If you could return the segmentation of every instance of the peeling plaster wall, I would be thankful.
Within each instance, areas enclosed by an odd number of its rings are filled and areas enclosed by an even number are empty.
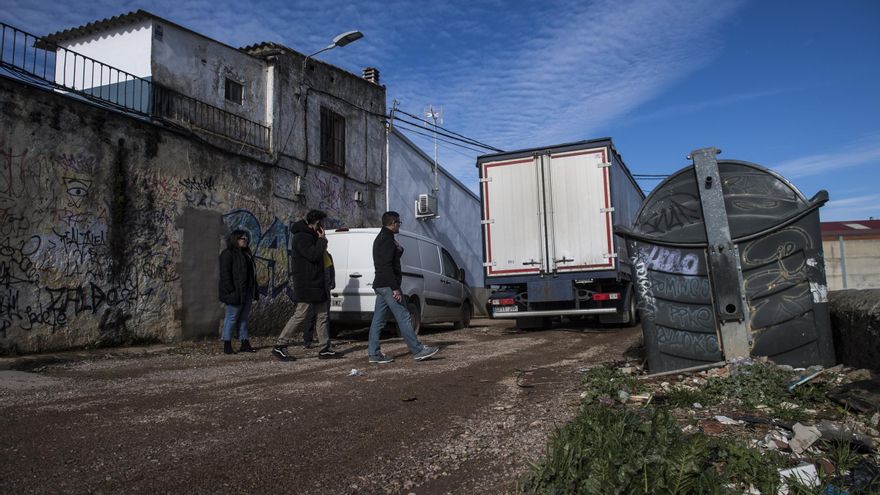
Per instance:
[[[358,181],[282,156],[276,163],[241,156],[179,132],[0,77],[0,353],[49,351],[68,348],[218,336],[223,307],[217,300],[217,258],[223,245],[221,237],[236,227],[250,232],[257,263],[261,297],[250,323],[253,333],[278,333],[293,310],[286,293],[290,268],[288,227],[312,208],[325,208],[337,225],[354,227],[370,226],[383,210],[384,195],[372,194],[370,202],[349,202],[347,192],[362,185]],[[303,196],[290,194],[293,173],[303,176]],[[380,183],[385,164],[368,161],[367,167],[380,167]],[[384,158],[384,142],[378,155]]]
[[[162,39],[152,38],[152,71],[153,81],[178,92],[258,123],[266,123],[266,66],[264,62],[241,51],[205,37],[156,20],[154,30],[161,25]],[[225,83],[227,77],[243,85],[243,102],[239,104],[225,99]]]

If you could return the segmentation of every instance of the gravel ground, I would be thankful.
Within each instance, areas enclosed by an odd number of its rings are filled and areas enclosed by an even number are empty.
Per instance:
[[[580,400],[579,368],[636,357],[641,333],[638,327],[604,330],[564,325],[545,331],[516,332],[509,321],[475,320],[470,329],[424,328],[422,341],[442,347],[441,353],[426,362],[413,362],[400,338],[383,340],[383,351],[397,360],[387,365],[369,365],[366,359],[366,335],[363,330],[342,333],[336,347],[347,354],[339,360],[317,360],[317,349],[293,348],[296,362],[279,362],[270,355],[271,339],[254,339],[258,353],[223,356],[218,342],[185,342],[155,356],[112,355],[38,367],[30,371],[0,371],[0,493],[393,493],[513,493],[530,460],[540,458],[550,432],[573,417]],[[348,376],[353,368],[366,373],[362,376]]]

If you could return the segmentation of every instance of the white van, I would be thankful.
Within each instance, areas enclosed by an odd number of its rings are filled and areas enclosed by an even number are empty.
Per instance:
[[[422,323],[452,322],[455,328],[464,328],[469,326],[473,312],[471,295],[465,281],[465,272],[456,263],[448,251],[435,240],[402,230],[395,237],[404,249],[401,261],[402,279],[401,290],[407,299],[407,307],[412,318],[414,331],[418,332]],[[372,253],[373,242],[380,231],[378,227],[327,231],[328,251],[333,257],[336,276],[336,287],[331,291],[330,318],[332,322],[349,323],[371,323],[376,296],[372,286],[375,274]]]

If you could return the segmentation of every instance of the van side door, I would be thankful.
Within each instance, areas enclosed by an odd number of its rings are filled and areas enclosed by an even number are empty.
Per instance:
[[[450,310],[450,314],[453,318],[458,315],[462,300],[464,296],[464,288],[462,283],[458,280],[459,274],[459,268],[450,253],[445,249],[441,247],[441,257],[443,273],[441,281],[444,285],[447,305]]]
[[[443,277],[441,260],[439,250],[435,244],[419,239],[418,244],[424,276],[424,298],[423,321],[445,321],[444,319],[448,317],[445,305],[445,284],[441,281]]]

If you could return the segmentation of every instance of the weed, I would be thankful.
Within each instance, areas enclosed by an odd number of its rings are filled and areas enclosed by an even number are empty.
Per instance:
[[[695,403],[700,403],[704,405],[714,401],[714,399],[709,397],[708,395],[701,391],[678,386],[679,387],[673,387],[666,392],[666,404],[672,407],[690,407]]]
[[[635,378],[629,375],[625,375],[617,369],[607,366],[601,366],[588,370],[583,374],[582,381],[586,394],[585,398],[586,402],[591,402],[601,396],[617,397],[618,391],[623,390],[629,393],[638,393]]]

